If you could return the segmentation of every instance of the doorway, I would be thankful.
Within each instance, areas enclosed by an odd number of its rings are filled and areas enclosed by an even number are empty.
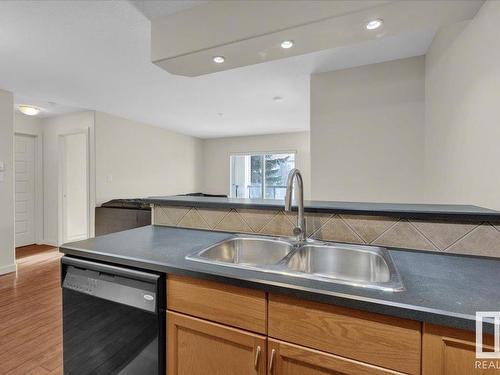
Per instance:
[[[15,247],[31,245],[36,243],[36,190],[36,137],[28,135],[16,134],[14,138],[15,183]]]
[[[88,136],[87,132],[79,132],[77,133],[60,135],[60,144],[61,156],[60,161],[61,191],[60,195],[61,207],[61,223],[60,227],[62,235],[62,243],[87,239],[89,236],[89,171],[89,151]]]

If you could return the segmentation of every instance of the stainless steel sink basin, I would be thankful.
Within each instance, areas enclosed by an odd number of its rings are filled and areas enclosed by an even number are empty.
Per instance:
[[[225,240],[202,251],[192,256],[188,256],[188,259],[214,263],[224,263],[228,265],[256,266],[261,265],[273,265],[278,263],[290,253],[293,248],[292,244],[286,241],[264,237],[245,237],[239,236]]]
[[[322,242],[313,240],[298,242],[286,239],[256,236],[245,236],[237,235],[186,257],[186,259],[201,262],[274,273],[290,276],[350,285],[354,286],[392,291],[404,290],[404,286],[388,251],[381,247]]]
[[[319,244],[304,244],[287,259],[285,266],[288,271],[300,273],[298,276],[321,279],[333,279],[337,282],[360,286],[373,287],[389,290],[399,290],[403,287],[398,274],[387,250],[379,247],[355,245],[317,243]]]

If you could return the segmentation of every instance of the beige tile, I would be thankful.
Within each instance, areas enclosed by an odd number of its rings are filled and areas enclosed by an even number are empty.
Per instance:
[[[153,220],[154,224],[159,225],[173,225],[175,224],[170,224],[170,220],[166,215],[164,208],[160,206],[155,206],[153,209]]]
[[[313,233],[312,237],[316,239],[341,242],[356,243],[362,244],[364,242],[361,237],[354,232],[340,217],[336,215],[329,220],[320,229]]]
[[[438,250],[433,244],[413,227],[407,220],[403,221],[400,221],[384,233],[372,243],[377,245],[386,246],[405,248],[424,250]]]
[[[276,210],[266,210],[244,209],[238,209],[236,210],[244,220],[251,228],[254,232],[258,232],[280,211]]]
[[[200,215],[209,226],[210,228],[214,228],[230,211],[230,209],[207,208],[198,208],[196,209]]]
[[[328,222],[333,216],[332,214],[316,213],[306,213],[306,232],[307,236],[310,236]]]
[[[358,215],[351,215],[343,214],[339,216],[341,216],[345,221],[366,243],[370,243],[381,235],[385,231],[396,222],[399,220],[396,218],[378,216]]]
[[[479,225],[478,224],[471,223],[457,223],[445,222],[431,221],[411,220],[412,224],[428,239],[441,250],[445,249]]]
[[[283,212],[280,212],[272,218],[258,233],[270,235],[285,236],[293,236],[293,230],[294,226],[292,224],[288,219]]]
[[[309,213],[305,213],[306,227],[306,235],[309,236],[315,232],[329,220],[333,216],[332,214],[318,213],[313,213],[307,212]],[[294,226],[296,225],[297,221],[297,214],[296,210],[291,212],[285,212],[285,214]]]
[[[154,212],[155,224],[160,225],[175,225],[187,214],[191,207],[178,206],[154,206]]]
[[[500,257],[500,232],[492,226],[488,224],[483,224],[472,231],[464,237],[447,249],[446,251],[449,252],[465,254]]]
[[[253,232],[249,226],[235,210],[231,210],[216,226],[214,229],[219,230],[233,232]]]
[[[179,221],[178,226],[181,227],[191,228],[204,229],[210,229],[208,225],[203,219],[195,208],[193,208]]]

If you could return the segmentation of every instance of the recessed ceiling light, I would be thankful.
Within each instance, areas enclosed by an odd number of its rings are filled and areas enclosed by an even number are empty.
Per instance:
[[[383,24],[383,20],[381,19],[376,19],[369,21],[366,25],[366,29],[370,30],[374,30],[378,28]]]
[[[26,115],[33,116],[34,116],[38,114],[42,111],[41,110],[40,108],[28,105],[19,105],[18,108],[20,112]]]
[[[288,49],[292,47],[293,47],[294,43],[292,40],[286,40],[281,43],[281,47],[284,49]]]
[[[213,62],[218,63],[216,64],[221,64],[225,62],[225,58],[222,56],[216,56],[214,57],[213,58]]]

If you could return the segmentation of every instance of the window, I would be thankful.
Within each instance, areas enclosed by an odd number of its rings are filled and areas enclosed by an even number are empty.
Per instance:
[[[230,197],[235,198],[272,199],[284,199],[286,191],[286,185],[288,173],[295,167],[295,153],[292,152],[288,153],[268,153],[246,154],[230,155]]]

